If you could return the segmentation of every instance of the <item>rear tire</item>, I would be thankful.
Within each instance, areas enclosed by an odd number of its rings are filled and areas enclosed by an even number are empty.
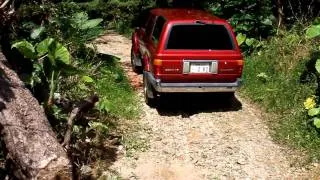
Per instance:
[[[143,88],[144,98],[147,105],[151,107],[155,107],[157,103],[157,95],[154,89],[145,76],[144,74],[143,77]],[[153,97],[150,97],[151,96]]]
[[[131,48],[131,62],[132,70],[138,74],[141,74],[142,72],[142,67],[140,66],[136,66],[135,63],[138,59],[137,60],[137,55],[136,57],[133,51],[133,48]]]

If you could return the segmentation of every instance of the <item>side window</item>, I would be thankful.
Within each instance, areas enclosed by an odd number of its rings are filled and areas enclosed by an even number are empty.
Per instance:
[[[162,17],[161,16],[157,18],[154,29],[152,35],[152,39],[154,43],[154,44],[156,47],[159,41],[160,37],[160,36],[166,20]]]
[[[153,30],[154,22],[155,17],[151,15],[148,20],[146,24],[146,36],[149,37],[150,37],[152,30]]]

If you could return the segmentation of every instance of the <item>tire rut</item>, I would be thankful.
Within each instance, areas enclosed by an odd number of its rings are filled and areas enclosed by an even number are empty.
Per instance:
[[[267,125],[261,117],[260,112],[239,96],[227,102],[217,95],[211,94],[202,95],[185,94],[167,95],[161,98],[160,104],[159,108],[151,108],[144,104],[141,85],[143,77],[132,72],[130,65],[130,58],[131,40],[112,32],[107,32],[107,35],[103,36],[96,41],[98,50],[101,53],[113,55],[119,58],[122,65],[128,76],[131,83],[141,98],[143,114],[140,120],[143,125],[145,125],[151,129],[151,133],[146,135],[150,137],[150,149],[146,152],[139,152],[134,158],[124,157],[115,162],[111,169],[119,173],[120,176],[126,179],[156,179],[160,180],[181,179],[243,179],[247,178],[260,179],[279,179],[297,177],[301,177],[302,172],[290,166],[290,158],[286,153],[286,149],[284,149],[272,141]]]

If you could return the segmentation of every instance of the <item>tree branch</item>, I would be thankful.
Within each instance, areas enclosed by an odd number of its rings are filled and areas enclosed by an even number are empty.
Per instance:
[[[6,0],[5,2],[1,4],[0,9],[3,9],[10,1],[11,0]]]
[[[93,108],[96,102],[98,102],[99,99],[97,95],[92,95],[92,96],[84,100],[83,100],[72,110],[68,119],[67,125],[67,129],[62,146],[69,148],[74,123],[76,120],[80,115],[80,113],[84,113]]]

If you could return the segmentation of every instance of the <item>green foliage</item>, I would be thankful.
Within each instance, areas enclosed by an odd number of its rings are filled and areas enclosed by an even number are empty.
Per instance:
[[[100,133],[105,134],[109,131],[109,129],[108,125],[105,124],[101,122],[89,122],[89,126],[90,128],[95,130]]]
[[[82,78],[81,78],[83,82],[88,83],[92,83],[95,81],[89,76],[82,76]]]
[[[320,124],[319,120],[320,114],[320,107],[316,104],[316,100],[313,98],[316,96],[314,96],[310,98],[307,98],[305,102],[304,101],[305,109],[309,110],[308,111],[308,115],[310,119],[309,122],[313,122],[313,124],[316,128],[320,128]],[[306,37],[309,39],[311,39],[316,38],[320,36],[320,23],[318,24],[312,25],[307,29],[306,33]],[[318,56],[315,65],[315,69],[317,72],[316,74],[319,79],[320,71],[320,56]],[[320,86],[320,84],[318,84],[318,89]],[[318,46],[320,45],[318,44],[317,44]]]
[[[17,48],[20,52],[22,54],[33,62],[34,70],[30,79],[28,83],[33,87],[37,83],[41,83],[41,76],[42,74],[50,85],[50,93],[48,101],[48,105],[52,105],[53,96],[57,86],[59,82],[58,81],[61,75],[61,73],[67,69],[62,68],[70,64],[70,56],[69,52],[66,47],[61,44],[57,42],[52,38],[47,38],[34,46],[29,42],[24,40],[13,44],[11,48]]]
[[[264,83],[268,81],[269,79],[270,81],[270,77],[265,73],[264,72],[257,74],[257,78],[262,82]]]
[[[72,27],[79,30],[86,30],[94,28],[98,26],[103,20],[104,19],[99,18],[95,19],[91,19],[89,20],[88,14],[84,12],[80,12],[72,15],[71,24],[70,23],[71,27]]]
[[[93,28],[99,25],[99,24],[104,20],[100,18],[98,19],[85,20],[87,21],[85,22],[84,23],[80,25],[79,29],[84,30]]]
[[[138,102],[135,93],[129,83],[123,71],[115,57],[104,56],[99,54],[90,61],[84,60],[79,61],[78,67],[80,71],[84,71],[88,74],[90,74],[90,76],[77,75],[66,79],[66,83],[60,84],[60,91],[65,92],[66,96],[72,99],[83,98],[89,94],[93,92],[97,93],[99,97],[99,102],[97,103],[95,108],[98,110],[101,115],[106,115],[115,117],[119,118],[134,119],[138,117],[138,113],[139,107],[137,106]]]
[[[312,116],[316,116],[319,115],[320,111],[320,108],[313,108],[308,111],[308,115],[314,117]]]
[[[315,22],[318,24],[312,25],[307,29],[306,33],[306,37],[310,39],[311,39],[315,38],[320,37],[320,22],[317,22],[317,19]],[[320,74],[320,56],[319,56],[316,62],[315,67],[318,73]],[[320,44],[318,44],[318,49],[320,52]]]
[[[264,46],[264,41],[260,41],[254,38],[247,38],[247,36],[245,34],[241,33],[239,33],[236,37],[238,44],[242,49],[243,53],[248,54],[249,54],[254,50],[258,50]]]
[[[33,29],[30,36],[32,39],[36,39],[40,37],[41,33],[43,33],[45,29],[45,27],[41,26],[40,27]]]
[[[119,32],[127,34],[132,31],[131,30],[136,24],[137,19],[140,13],[144,10],[155,6],[155,1],[151,0],[129,0],[125,1],[113,0],[95,0],[79,4],[87,10],[88,14],[93,17],[101,17],[105,20],[107,27],[116,29]]]
[[[32,59],[36,58],[35,50],[34,46],[30,43],[28,41],[24,40],[25,41],[21,41],[13,44],[12,47],[13,48],[17,48],[25,58]]]
[[[204,7],[211,12],[216,15],[223,18],[228,20],[233,27],[237,35],[237,40],[242,49],[245,54],[250,54],[253,49],[260,48],[262,45],[260,40],[269,37],[275,33],[275,18],[272,11],[272,2],[269,0],[256,1],[254,0],[219,0],[214,2],[210,1],[206,1]]]
[[[313,118],[313,124],[314,124],[316,128],[320,129],[320,119],[318,117],[314,117],[316,118]]]
[[[69,49],[70,47],[73,53],[75,51],[73,49],[83,45],[86,42],[93,39],[99,35],[103,33],[103,29],[100,25],[102,21],[102,19],[101,18],[93,19],[89,19],[88,14],[85,12],[81,11],[72,14],[60,15],[61,16],[53,17],[50,21],[49,19],[48,29],[50,30],[49,34],[66,42],[69,44]],[[61,31],[56,31],[57,27]],[[59,9],[54,10],[58,12]]]
[[[251,0],[229,0],[227,1],[223,0],[219,0],[214,2],[208,0],[205,6],[206,6],[208,10],[221,17],[229,20],[229,21],[234,28],[237,33],[243,33],[250,37],[258,38],[262,36],[262,37],[266,37],[274,33],[274,28],[273,26],[275,19],[272,12],[272,6],[270,0],[257,1]]]
[[[97,108],[100,112],[104,112],[103,111],[107,113],[110,112],[111,103],[110,102],[108,99],[104,98],[105,99],[101,99],[98,104],[97,107]]]
[[[81,164],[93,164],[96,160],[104,157],[106,143],[111,134],[118,134],[115,122],[121,119],[128,119],[133,120],[139,116],[136,96],[119,64],[114,57],[98,55],[94,50],[86,48],[86,44],[104,32],[103,25],[117,25],[122,24],[123,28],[128,28],[133,16],[124,11],[133,7],[131,12],[138,13],[144,5],[131,1],[130,7],[126,7],[127,3],[120,1],[123,10],[117,12],[120,16],[111,14],[117,11],[113,6],[119,1],[115,1],[106,3],[98,1],[90,3],[77,3],[69,1],[50,1],[43,4],[22,2],[22,6],[17,11],[19,17],[13,26],[11,39],[13,43],[12,47],[20,52],[25,58],[24,63],[31,63],[30,70],[25,71],[23,76],[34,94],[44,106],[50,122],[60,138],[64,136],[66,125],[66,121],[73,106],[90,94],[95,94],[99,95],[99,101],[94,108],[80,116],[73,130],[71,148],[71,155],[75,154],[74,159]],[[16,63],[25,68],[20,61]]]
[[[245,41],[246,39],[246,35],[241,33],[239,33],[236,37],[238,44],[238,45],[242,45]]]
[[[36,48],[38,53],[39,58],[40,57],[44,55],[48,52],[48,47],[53,43],[54,39],[52,38],[46,38],[46,39],[37,44]]]
[[[317,80],[313,73],[308,69],[312,55],[312,49],[315,49],[316,44],[304,36],[299,34],[299,31],[292,30],[288,32],[281,32],[282,34],[269,40],[263,48],[259,50],[255,50],[252,55],[246,58],[243,77],[244,84],[240,92],[262,106],[267,112],[271,112],[270,119],[270,127],[274,130],[273,137],[280,142],[285,143],[296,149],[308,152],[308,159],[316,161],[320,159],[319,146],[320,140],[317,131],[310,128],[307,122],[306,112],[303,107],[303,103],[306,98],[312,96],[317,88]],[[318,113],[317,109],[309,111],[310,115],[314,115]],[[312,102],[308,105],[315,107]]]
[[[317,25],[312,25],[307,29],[306,34],[307,38],[311,38],[310,39],[320,36],[320,23]]]

